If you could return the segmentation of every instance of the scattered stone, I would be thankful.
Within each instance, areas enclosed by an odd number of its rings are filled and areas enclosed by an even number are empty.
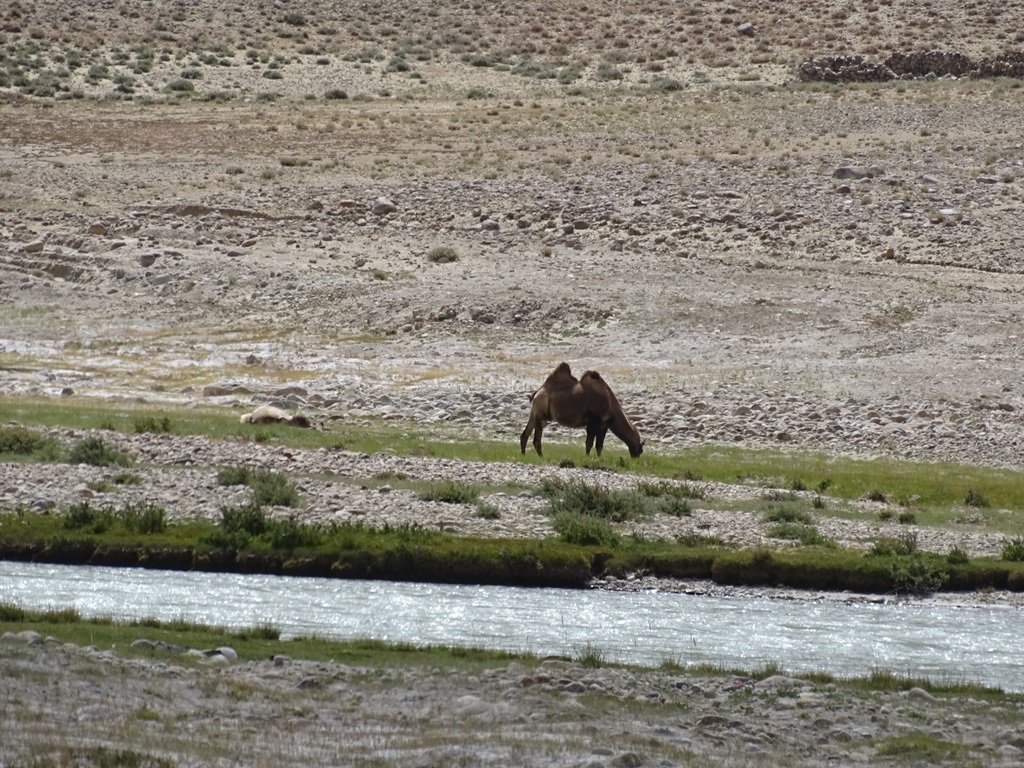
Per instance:
[[[372,207],[371,212],[374,215],[380,217],[393,213],[397,211],[397,206],[389,199],[385,197],[378,197]]]

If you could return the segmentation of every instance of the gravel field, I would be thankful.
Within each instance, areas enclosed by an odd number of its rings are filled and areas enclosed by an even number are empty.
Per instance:
[[[812,0],[796,5],[710,2],[699,6],[614,3],[427,4],[103,2],[81,9],[49,0],[0,7],[0,421],[16,397],[222,407],[237,416],[270,402],[334,427],[383,419],[448,438],[494,438],[515,447],[528,414],[527,396],[559,362],[603,373],[646,440],[645,456],[700,445],[764,447],[1021,469],[1024,427],[1021,363],[1024,89],[1019,78],[941,72],[953,54],[1012,63],[1020,48],[1019,2],[964,5],[938,0],[837,7]],[[923,692],[870,693],[786,678],[703,677],[672,670],[591,669],[560,660],[515,664],[474,675],[415,668],[369,670],[283,659],[189,666],[158,653],[143,661],[41,638],[7,637],[0,645],[0,765],[534,765],[538,766],[947,764],[1014,765],[1023,762],[1020,703]],[[214,466],[239,462],[296,472],[310,519],[427,523],[470,535],[546,536],[551,526],[533,492],[492,497],[501,518],[485,521],[467,508],[417,501],[409,491],[366,482],[385,471],[420,479],[479,479],[527,488],[587,471],[546,464],[453,462],[146,435],[117,435],[118,444],[140,461],[143,482],[110,498],[89,488],[103,470],[0,464],[0,506],[45,511],[89,496],[98,503],[144,497],[180,514],[210,516],[242,492],[216,486]],[[758,516],[720,508],[762,492],[749,486],[709,484],[692,517],[644,522],[645,536],[701,531],[744,545],[766,540]],[[941,70],[882,82],[806,82],[801,71],[838,81],[881,68],[859,64],[842,78],[813,56],[851,54],[879,63],[894,52],[914,53]],[[821,517],[821,533],[856,547],[890,531],[869,501]],[[922,548],[995,553],[1002,538],[973,517],[954,529],[920,528]],[[583,434],[555,427],[544,436],[554,456],[582,446]],[[100,749],[128,751],[142,762],[108,761]],[[611,484],[632,484],[629,474],[590,473]],[[626,455],[613,439],[605,457]]]

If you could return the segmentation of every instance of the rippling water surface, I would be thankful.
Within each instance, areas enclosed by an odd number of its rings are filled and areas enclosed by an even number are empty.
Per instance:
[[[924,604],[856,604],[753,598],[448,585],[86,567],[0,562],[0,601],[32,609],[73,607],[86,617],[179,619],[236,629],[271,623],[285,636],[314,635],[332,639],[371,638],[395,642],[480,647],[574,656],[594,648],[607,660],[654,666],[670,661],[685,665],[706,663],[751,670],[772,662],[789,671],[826,671],[838,676],[864,675],[879,669],[946,682],[970,681],[1024,692],[1024,662],[1018,644],[1024,633],[1024,611],[1008,607],[959,607]]]

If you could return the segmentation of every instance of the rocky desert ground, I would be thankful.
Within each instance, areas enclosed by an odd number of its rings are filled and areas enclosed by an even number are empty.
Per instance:
[[[654,453],[705,443],[804,448],[1020,468],[1024,439],[1021,339],[1024,79],[931,71],[873,82],[828,82],[800,77],[814,57],[855,56],[878,63],[899,52],[939,66],[957,52],[976,61],[1016,62],[1023,45],[1018,2],[723,3],[473,3],[99,2],[82,9],[52,0],[0,7],[0,394],[217,405],[240,414],[268,400],[331,422],[384,417],[449,436],[477,435],[516,443],[527,416],[526,396],[560,360],[605,374]],[[864,701],[855,710],[796,717],[798,740],[762,738],[724,716],[711,738],[667,751],[653,745],[677,741],[680,716],[645,708],[642,746],[587,753],[550,750],[561,729],[540,727],[515,756],[477,746],[475,728],[450,748],[399,754],[368,724],[356,758],[290,751],[273,764],[701,764],[846,764],[879,760],[877,736],[835,725],[892,722],[909,705],[908,725],[970,747],[981,764],[1019,760],[1019,733],[993,729],[1017,714],[964,709],[969,726],[952,728],[929,704]],[[76,655],[5,652],[5,666],[54,664],[93,680],[95,669]],[[517,671],[500,673],[485,710],[509,706],[531,724],[530,708],[514,710]],[[572,714],[587,742],[619,720],[615,706],[600,704],[601,714]],[[55,492],[6,468],[5,497],[28,501]],[[77,715],[19,693],[5,704],[74,719]],[[28,764],[38,753],[5,747],[7,764]],[[398,686],[417,713],[422,681]],[[581,444],[583,435],[552,429],[545,440]],[[563,686],[546,706],[576,708]],[[73,749],[88,741],[79,726],[66,732]],[[175,751],[174,765],[213,763]],[[695,707],[734,698],[691,694]],[[464,692],[482,699],[490,677]],[[500,472],[537,472],[512,461]],[[954,720],[962,702],[940,704]]]

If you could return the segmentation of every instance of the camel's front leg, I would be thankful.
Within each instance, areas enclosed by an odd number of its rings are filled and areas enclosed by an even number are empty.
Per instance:
[[[596,445],[597,455],[600,456],[603,449],[604,438],[607,431],[607,427],[603,425],[601,421],[597,419],[588,419],[586,426],[587,437],[586,438],[586,454],[589,456],[596,439]]]
[[[539,456],[542,456],[542,434],[545,424],[545,420],[537,419],[534,434],[533,443],[536,451]]]

